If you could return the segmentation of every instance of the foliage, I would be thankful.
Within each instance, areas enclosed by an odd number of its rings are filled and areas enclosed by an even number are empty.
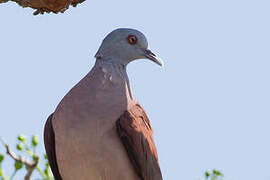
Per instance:
[[[39,179],[46,180],[53,180],[53,177],[51,172],[46,154],[41,155],[36,152],[37,147],[39,143],[39,139],[38,136],[34,135],[31,137],[31,141],[29,143],[27,137],[24,135],[19,135],[17,138],[16,150],[17,150],[15,154],[8,145],[1,139],[0,139],[6,149],[6,153],[9,157],[13,159],[14,163],[13,171],[11,175],[6,175],[6,174],[3,167],[3,162],[6,157],[5,155],[0,153],[0,180],[12,180],[16,175],[18,171],[26,171],[24,179],[26,180],[30,180],[30,176],[31,177],[33,172],[36,171],[39,176],[40,176]],[[16,154],[21,154],[19,155]]]
[[[224,180],[223,178],[224,176],[221,172],[221,171],[214,169],[212,170],[207,170],[205,173],[205,180]]]

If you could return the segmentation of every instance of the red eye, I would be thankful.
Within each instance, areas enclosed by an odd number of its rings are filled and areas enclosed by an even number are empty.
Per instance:
[[[127,39],[129,43],[129,44],[134,45],[137,43],[137,37],[133,35],[129,35],[127,38]]]

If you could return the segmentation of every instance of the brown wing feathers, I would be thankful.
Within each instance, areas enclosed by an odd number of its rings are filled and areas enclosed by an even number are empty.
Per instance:
[[[46,124],[45,123],[44,136],[44,140],[46,152],[50,166],[54,176],[55,180],[62,180],[62,178],[59,172],[58,166],[57,163],[55,148],[55,137],[53,128],[52,124],[52,120],[53,114],[51,114],[48,118]]]
[[[131,161],[135,169],[141,180],[162,180],[162,175],[160,170],[156,148],[152,137],[153,133],[149,120],[145,112],[142,107],[138,103],[129,110],[124,112],[124,114],[120,117],[116,123],[118,133],[126,150]]]

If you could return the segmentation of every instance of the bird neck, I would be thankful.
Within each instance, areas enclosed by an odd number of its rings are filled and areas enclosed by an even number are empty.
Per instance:
[[[98,59],[98,57],[95,63],[95,68],[100,69],[101,69],[104,74],[104,78],[108,77],[107,78],[107,80],[113,82],[111,83],[120,84],[124,84],[127,91],[127,93],[128,97],[132,100],[134,100],[134,97],[132,93],[130,85],[128,76],[126,70],[126,65],[119,63],[123,61],[119,60],[107,58],[106,59],[102,58]]]
[[[126,71],[126,65],[128,64],[124,64],[121,62],[125,62],[119,58],[105,57],[98,57],[96,60],[96,61],[95,65],[100,66],[112,66],[118,69],[124,69],[122,70]]]
[[[129,62],[131,62],[131,61],[125,58],[118,56],[120,55],[115,56],[111,55],[106,55],[102,54],[104,55],[98,55],[94,56],[96,57],[96,62],[100,61],[101,62],[108,63],[112,63],[116,65],[120,65],[119,66],[121,65],[125,67],[126,67]]]

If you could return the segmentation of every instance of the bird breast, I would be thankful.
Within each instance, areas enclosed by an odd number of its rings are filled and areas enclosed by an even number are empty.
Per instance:
[[[83,180],[100,179],[105,180],[128,179],[132,180],[137,178],[136,174],[132,171],[133,169],[121,142],[116,132],[115,122],[120,117],[122,113],[135,103],[135,101],[130,90],[127,76],[125,70],[115,65],[107,64],[96,64],[94,68],[65,96],[58,106],[54,114],[53,125],[55,135],[57,160],[59,164],[60,172],[65,180],[78,179]],[[123,175],[123,171],[128,173]]]

